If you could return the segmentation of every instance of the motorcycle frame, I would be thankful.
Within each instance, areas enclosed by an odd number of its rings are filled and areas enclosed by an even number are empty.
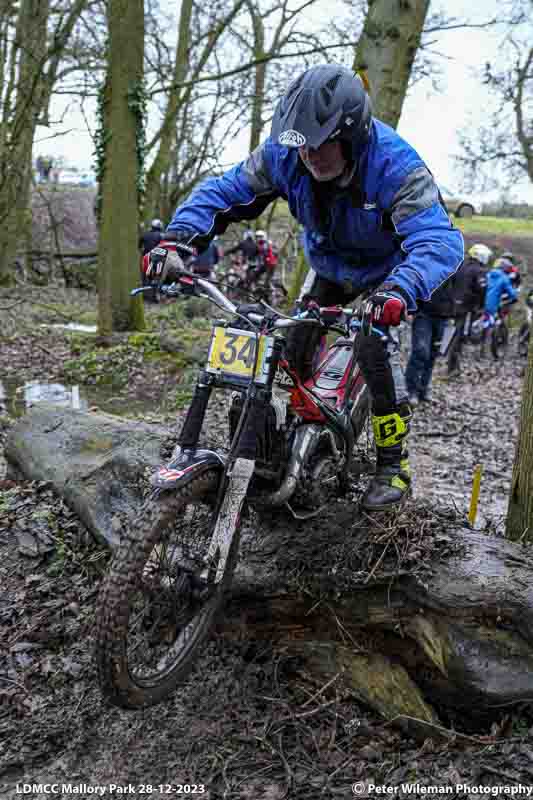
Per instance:
[[[246,383],[208,372],[205,368],[200,371],[193,396],[178,441],[178,446],[170,462],[155,473],[151,482],[160,488],[176,488],[190,479],[191,473],[213,467],[221,470],[220,495],[222,499],[228,476],[237,458],[256,461],[257,420],[261,418],[266,425],[265,412],[271,401],[278,365],[294,384],[289,391],[291,408],[300,420],[297,430],[306,426],[316,434],[323,432],[316,424],[317,422],[332,434],[333,450],[338,452],[337,442],[342,442],[343,460],[340,476],[341,488],[347,485],[356,438],[351,416],[356,400],[367,387],[357,366],[357,334],[352,341],[352,349],[347,366],[337,387],[343,386],[338,407],[334,408],[314,391],[311,385],[313,378],[305,382],[282,356],[283,340],[276,336],[267,381],[260,384],[254,379],[246,379]],[[197,450],[211,393],[220,389],[238,391],[243,394],[244,402],[228,454],[215,450]],[[234,320],[214,320],[213,326],[235,327]],[[268,320],[255,335],[269,334]],[[327,356],[337,344],[333,343],[315,373],[327,362]],[[310,446],[307,438],[303,437],[301,443],[302,453]],[[302,459],[297,456],[296,461],[300,466]],[[281,504],[282,495],[275,504]]]
[[[303,382],[297,371],[292,369],[282,356],[280,340],[271,364],[268,381],[263,385],[251,380],[245,385],[238,381],[215,375],[204,370],[200,373],[178,442],[182,452],[188,450],[192,454],[197,448],[209,401],[213,390],[230,390],[243,392],[244,402],[228,456],[224,456],[216,451],[218,458],[226,460],[226,468],[236,457],[255,458],[255,438],[257,434],[256,420],[261,417],[271,399],[278,365],[294,384],[289,391],[291,407],[303,425],[315,422],[325,426],[343,442],[345,457],[341,476],[347,476],[350,468],[352,451],[355,443],[355,433],[351,419],[351,411],[354,405],[353,391],[361,372],[355,371],[357,335],[353,344],[348,368],[343,377],[345,387],[343,401],[338,409],[334,409],[311,388],[310,381]],[[235,323],[223,323],[227,328]],[[220,325],[221,321],[217,319],[216,324]],[[301,408],[306,409],[302,415]]]

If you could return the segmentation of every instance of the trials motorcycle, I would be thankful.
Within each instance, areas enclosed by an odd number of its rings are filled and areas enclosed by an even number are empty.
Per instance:
[[[204,296],[229,315],[229,319],[215,319],[205,367],[201,372],[172,458],[151,477],[152,492],[121,543],[100,591],[96,615],[96,659],[101,690],[114,705],[138,709],[159,702],[169,694],[187,674],[210,631],[232,579],[238,555],[239,537],[249,504],[264,508],[288,508],[299,519],[318,514],[330,500],[346,490],[354,460],[354,450],[369,418],[369,392],[357,362],[359,320],[353,309],[319,308],[291,318],[264,303],[237,306],[213,283],[184,270],[173,284],[157,287],[166,297]],[[286,333],[298,326],[319,326],[324,337],[332,331],[340,335],[329,347],[325,346],[312,377],[304,382],[285,357]],[[231,391],[228,448],[207,449],[199,444],[209,399],[218,390]],[[149,286],[137,289],[134,293],[153,290]]]

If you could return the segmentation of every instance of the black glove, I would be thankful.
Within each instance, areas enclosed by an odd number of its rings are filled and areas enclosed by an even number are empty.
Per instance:
[[[181,258],[177,253],[174,245],[169,244],[168,247],[159,245],[150,251],[148,263],[145,275],[150,282],[156,282],[160,284],[175,282],[186,267]]]
[[[407,312],[407,298],[403,290],[392,283],[384,283],[373,292],[363,305],[361,312],[362,330],[363,335],[370,335],[373,325],[384,326],[397,326],[406,318]]]

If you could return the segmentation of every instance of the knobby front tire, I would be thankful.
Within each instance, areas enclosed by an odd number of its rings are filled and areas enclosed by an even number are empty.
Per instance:
[[[138,519],[119,549],[100,592],[96,613],[96,639],[95,652],[100,686],[107,699],[115,705],[127,708],[140,708],[155,704],[168,696],[187,675],[211,629],[233,575],[237,556],[239,534],[235,533],[223,576],[217,584],[214,580],[217,563],[210,564],[207,578],[200,579],[214,521],[214,505],[220,473],[211,469],[176,492],[155,492],[141,511]]]

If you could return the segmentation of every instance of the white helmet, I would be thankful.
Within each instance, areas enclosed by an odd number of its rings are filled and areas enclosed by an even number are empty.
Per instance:
[[[164,224],[161,220],[157,219],[153,219],[151,223],[151,226],[152,230],[163,230],[164,226]]]
[[[487,266],[493,255],[493,251],[487,246],[481,243],[473,245],[468,251],[468,255],[472,258],[478,261],[482,264]]]
[[[256,239],[261,240],[265,240],[267,239],[267,235],[265,231],[263,230],[257,230],[256,233]]]

